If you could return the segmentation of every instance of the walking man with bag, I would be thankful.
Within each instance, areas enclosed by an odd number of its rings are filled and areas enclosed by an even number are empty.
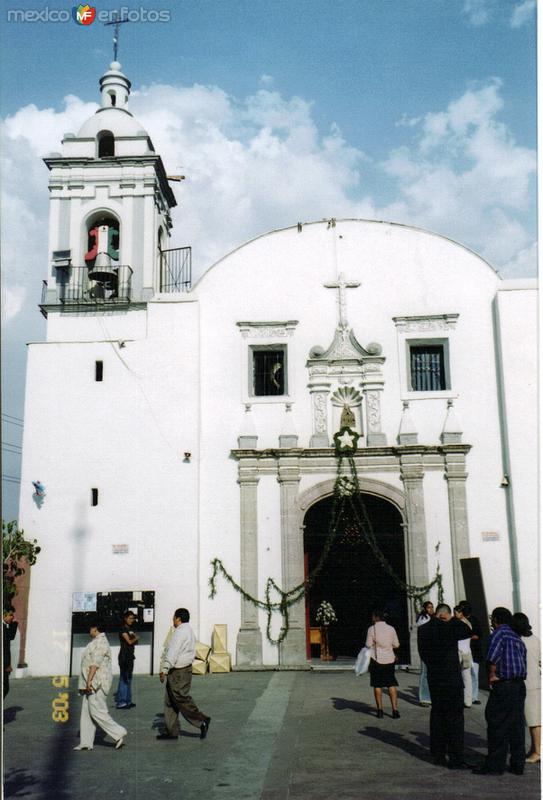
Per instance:
[[[179,608],[174,612],[173,619],[174,630],[164,657],[161,662],[162,670],[159,675],[161,683],[166,681],[165,704],[165,718],[166,732],[156,736],[157,740],[176,740],[180,733],[178,716],[180,712],[186,720],[200,730],[200,738],[204,739],[207,734],[211,718],[203,714],[192,700],[190,693],[192,674],[192,664],[195,658],[195,649],[196,641],[195,636],[189,623],[190,617],[189,611],[184,608]]]

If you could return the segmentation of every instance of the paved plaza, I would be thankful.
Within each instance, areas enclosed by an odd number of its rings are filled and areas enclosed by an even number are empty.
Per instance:
[[[416,703],[418,676],[412,673],[398,672],[401,720],[393,720],[386,705],[384,720],[375,717],[368,675],[357,678],[352,672],[333,670],[321,671],[276,671],[242,672],[194,677],[192,694],[199,707],[212,718],[208,739],[201,741],[197,730],[183,723],[183,735],[176,741],[155,741],[161,726],[163,689],[157,677],[134,676],[136,708],[124,712],[113,709],[112,715],[130,731],[124,748],[116,752],[111,741],[97,737],[93,751],[73,752],[78,740],[80,702],[73,677],[69,693],[69,720],[64,723],[52,721],[52,702],[59,692],[48,678],[13,680],[5,706],[4,757],[5,797],[32,800],[95,800],[125,798],[132,800],[318,800],[367,798],[373,800],[442,800],[475,797],[488,800],[535,799],[540,797],[540,766],[527,765],[524,776],[475,776],[469,771],[452,771],[432,765],[429,759],[429,711]],[[484,710],[487,693],[482,693],[483,704],[466,711],[466,755],[474,762],[480,761],[486,749]]]

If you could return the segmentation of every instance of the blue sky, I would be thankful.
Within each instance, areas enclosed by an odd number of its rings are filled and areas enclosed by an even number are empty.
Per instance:
[[[534,274],[536,260],[535,145],[536,141],[535,4],[532,0],[311,0],[170,2],[151,1],[96,4],[97,11],[120,8],[169,11],[169,23],[134,22],[121,26],[120,60],[133,85],[131,109],[149,131],[170,172],[185,172],[188,181],[175,189],[180,203],[175,218],[174,245],[192,244],[198,272],[239,243],[268,229],[327,216],[354,216],[389,219],[430,228],[467,244],[487,258],[507,278]],[[98,79],[111,59],[111,30],[97,20],[87,28],[73,23],[7,22],[8,10],[44,8],[43,2],[5,0],[1,11],[4,180],[3,185],[4,411],[17,419],[23,416],[25,342],[44,338],[44,325],[36,306],[47,269],[47,172],[39,157],[58,148],[63,132],[76,129],[95,109]],[[16,517],[16,482],[4,484],[7,516]],[[18,455],[4,451],[4,474],[18,477]],[[7,424],[4,439],[18,445],[22,428]],[[71,6],[49,0],[49,9],[71,10]]]

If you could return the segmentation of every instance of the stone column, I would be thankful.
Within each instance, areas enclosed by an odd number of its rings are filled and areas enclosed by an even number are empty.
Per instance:
[[[258,466],[256,458],[245,458],[240,461],[238,471],[238,482],[240,486],[240,583],[244,590],[254,597],[258,597],[258,547],[257,502]],[[236,651],[236,661],[238,665],[249,665],[262,664],[262,637],[258,622],[258,609],[251,603],[242,597],[241,602],[241,623],[237,638]]]
[[[310,440],[310,447],[330,447],[330,437],[328,431],[328,407],[327,405],[330,386],[329,382],[309,385],[312,403],[313,433]]]
[[[401,480],[403,481],[406,500],[407,534],[406,539],[406,555],[408,563],[408,583],[419,586],[426,585],[429,581],[425,512],[424,501],[423,478],[424,472],[421,451],[414,448],[406,448],[406,452],[400,454],[400,462]],[[410,632],[411,664],[416,667],[420,665],[420,660],[417,647],[417,630],[415,624],[416,610],[412,600],[410,606]]]
[[[281,537],[282,569],[282,587],[286,592],[304,582],[304,559],[303,536],[297,504],[300,476],[300,468],[297,456],[279,457],[278,468],[278,480],[280,487]],[[289,633],[280,646],[279,659],[281,665],[300,665],[306,663],[305,601],[303,595],[298,603],[289,607]]]
[[[465,598],[465,590],[461,568],[460,559],[470,557],[469,530],[467,512],[466,482],[467,476],[465,459],[466,447],[443,447],[445,462],[445,477],[447,481],[450,527],[455,604]]]

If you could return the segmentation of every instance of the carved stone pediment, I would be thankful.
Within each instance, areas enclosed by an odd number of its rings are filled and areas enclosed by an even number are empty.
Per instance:
[[[322,348],[316,347],[311,350],[308,365],[316,365],[323,362],[329,364],[340,361],[349,361],[357,364],[361,364],[363,360],[379,355],[381,350],[380,346],[376,344],[372,344],[366,349],[359,343],[352,329],[347,325],[339,325],[336,328],[332,342],[325,352]]]

